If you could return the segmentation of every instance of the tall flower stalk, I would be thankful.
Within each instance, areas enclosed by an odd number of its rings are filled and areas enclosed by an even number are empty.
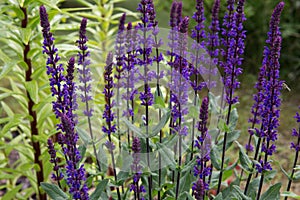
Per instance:
[[[243,23],[246,19],[244,13],[244,6],[245,0],[238,0],[236,11],[234,9],[234,0],[227,0],[228,5],[227,8],[229,12],[225,14],[223,24],[222,34],[224,37],[222,40],[225,50],[221,51],[225,61],[221,62],[224,71],[224,75],[223,80],[225,88],[225,98],[228,105],[227,117],[225,123],[229,128],[230,121],[230,117],[232,106],[238,102],[238,96],[234,96],[234,91],[239,87],[240,83],[237,78],[242,72],[241,65],[243,60],[242,56],[244,52],[245,45],[244,42],[246,37],[244,28],[243,27]],[[220,173],[219,177],[217,193],[220,192],[222,180],[224,165],[226,146],[228,131],[225,131],[224,136],[222,152],[221,165]]]
[[[130,190],[135,192],[134,193],[135,199],[140,200],[144,200],[144,197],[141,196],[141,194],[146,192],[145,188],[143,185],[139,185],[139,182],[141,178],[142,172],[142,165],[140,165],[140,160],[141,160],[140,156],[141,152],[141,143],[139,138],[135,136],[132,142],[132,152],[133,161],[131,167],[131,169],[134,174],[133,178],[133,182],[130,187]]]
[[[112,74],[113,66],[113,55],[110,51],[109,53],[106,62],[105,70],[104,74],[105,86],[103,93],[105,97],[106,102],[105,107],[103,114],[103,120],[104,118],[106,123],[107,124],[102,127],[102,131],[107,134],[108,138],[108,139],[105,144],[105,145],[110,153],[112,162],[115,181],[116,183],[117,181],[116,166],[115,161],[115,157],[114,153],[115,145],[112,140],[112,134],[116,133],[117,129],[116,125],[114,122],[115,117],[115,113],[113,112],[113,108],[115,105],[115,101],[111,99],[113,98],[114,94],[113,90],[115,85],[114,82]],[[121,200],[121,196],[119,188],[117,186],[117,190],[118,200]]]
[[[293,163],[292,172],[289,178],[289,179],[286,190],[287,191],[289,192],[293,181],[294,175],[296,170],[295,170],[298,160],[299,153],[300,149],[300,124],[298,130],[298,131],[295,129],[292,130],[292,136],[296,138],[297,142],[291,142],[291,144],[290,148],[293,149],[294,149],[295,153],[294,161]],[[300,116],[299,112],[297,112],[294,118],[296,119],[297,123],[300,123]],[[287,197],[285,197],[285,200],[287,200]]]
[[[152,64],[153,60],[151,57],[152,48],[153,44],[153,39],[152,35],[146,34],[153,29],[153,25],[149,19],[154,19],[153,15],[156,13],[153,10],[152,1],[145,0],[141,0],[139,4],[137,9],[141,14],[141,23],[138,24],[138,27],[141,32],[140,39],[141,46],[140,53],[142,58],[138,60],[139,65],[143,67],[143,73],[140,73],[140,80],[144,82],[144,91],[140,93],[141,105],[145,107],[145,118],[144,125],[146,129],[146,138],[147,160],[147,164],[150,169],[150,154],[151,148],[150,150],[149,133],[149,108],[153,103],[153,95],[151,92],[151,88],[149,82],[154,78],[153,73],[149,69],[148,65]],[[152,175],[148,175],[148,189],[149,199],[152,199]]]
[[[178,141],[178,164],[180,169],[182,162],[182,137],[188,135],[188,127],[183,125],[184,120],[184,116],[188,113],[186,106],[188,99],[187,89],[188,85],[184,80],[188,80],[190,76],[187,62],[185,59],[187,52],[187,34],[189,21],[189,17],[184,17],[179,25],[179,39],[177,48],[175,51],[175,61],[173,77],[173,81],[171,84],[170,88],[172,91],[171,101],[173,104],[171,114],[173,118],[173,127],[179,136]],[[175,198],[178,199],[179,195],[180,181],[180,177],[181,173],[179,168],[177,175]]]
[[[209,188],[209,182],[206,178],[210,176],[211,170],[210,166],[207,165],[210,160],[211,136],[208,133],[207,123],[208,119],[208,110],[209,102],[207,97],[205,97],[202,101],[199,117],[199,121],[197,125],[197,128],[200,134],[195,141],[195,146],[200,152],[196,160],[197,164],[194,167],[194,175],[197,179],[197,181],[193,183],[193,188],[192,186],[194,196],[197,200],[201,200],[205,199],[205,195]]]
[[[154,6],[153,0],[149,0],[149,8],[150,6],[149,13],[149,20],[153,27],[152,33],[154,38],[154,42],[153,46],[155,49],[155,55],[153,59],[154,62],[156,62],[156,92],[158,97],[162,97],[162,95],[160,87],[160,80],[164,75],[163,71],[160,70],[160,64],[163,60],[163,56],[161,52],[159,52],[159,47],[161,47],[163,43],[162,39],[159,39],[158,36],[159,31],[158,22],[156,19],[156,12]],[[161,164],[162,162],[161,155],[159,152],[159,169],[158,174],[159,172],[158,183],[158,187],[161,187],[162,173]],[[160,129],[159,142],[162,143],[163,132]],[[159,121],[161,121],[162,115],[161,109],[159,109],[158,118]],[[162,199],[161,198],[161,190],[159,190],[158,193],[158,200]]]
[[[256,96],[254,96],[255,104],[254,117],[249,120],[254,124],[259,123],[261,128],[250,129],[250,135],[255,133],[258,137],[258,142],[255,149],[255,154],[254,159],[257,160],[261,150],[262,152],[266,152],[264,162],[263,160],[259,161],[262,165],[255,165],[259,173],[263,172],[262,171],[271,169],[270,163],[267,160],[268,155],[272,155],[275,150],[275,146],[273,143],[270,147],[270,141],[275,141],[277,136],[276,135],[278,124],[279,113],[280,99],[280,91],[282,86],[282,82],[278,80],[279,78],[279,69],[280,65],[278,60],[280,55],[281,35],[279,28],[280,16],[284,6],[284,2],[280,2],[275,8],[271,17],[269,28],[268,37],[266,41],[266,45],[264,49],[262,65],[258,81],[256,85],[258,92]],[[252,175],[253,174],[249,174],[247,180],[244,193],[246,194]],[[260,185],[261,183],[261,187],[263,183],[263,175],[262,173]],[[272,124],[269,120],[268,117],[272,117]],[[248,150],[251,150],[251,146],[247,145]],[[267,139],[267,143],[263,142]],[[270,106],[273,108],[268,108]],[[259,195],[256,197],[259,198]],[[252,112],[253,114],[253,107]]]
[[[195,64],[193,72],[192,72],[194,76],[194,80],[192,83],[192,85],[194,89],[194,106],[196,106],[197,102],[198,91],[199,91],[205,86],[205,82],[201,83],[199,83],[199,79],[201,75],[202,62],[203,60],[201,54],[200,56],[201,50],[205,49],[204,45],[206,36],[204,28],[205,28],[204,21],[205,23],[204,10],[204,4],[203,0],[197,0],[196,7],[196,12],[194,12],[193,18],[197,23],[193,30],[192,31],[192,38],[196,41],[193,45],[193,49],[196,51],[196,55],[193,55],[195,61],[194,62]],[[193,158],[194,144],[195,128],[196,120],[197,119],[193,118],[192,125],[192,145],[190,160],[194,159]]]
[[[116,101],[117,107],[117,117],[116,115],[117,121],[117,128],[119,144],[119,148],[120,152],[122,151],[121,144],[120,122],[120,95],[121,81],[122,75],[121,75],[124,70],[125,64],[125,44],[126,40],[125,35],[125,27],[126,13],[124,13],[121,17],[119,21],[119,25],[118,34],[116,40],[116,44],[115,48],[116,52],[116,72],[115,76],[116,82],[117,95],[116,93],[117,103]]]
[[[56,97],[56,101],[52,103],[54,112],[57,118],[58,118],[62,121],[57,125],[57,129],[62,131],[65,134],[59,134],[58,141],[60,143],[67,162],[66,169],[67,178],[67,183],[69,187],[69,191],[72,195],[74,199],[89,199],[88,191],[85,181],[85,170],[83,164],[79,166],[80,159],[81,159],[79,151],[77,147],[78,135],[74,128],[76,123],[73,112],[76,107],[75,92],[75,83],[73,82],[74,76],[74,67],[75,61],[74,57],[69,58],[66,77],[63,73],[64,71],[63,65],[58,63],[60,59],[57,48],[54,45],[54,39],[50,30],[50,26],[47,13],[45,7],[41,5],[40,10],[40,16],[43,35],[44,39],[43,45],[44,51],[42,52],[48,54],[47,67],[47,74],[52,76],[50,78],[49,77],[52,95]],[[53,160],[54,153],[50,151],[54,150],[52,148],[51,141],[48,146],[49,150]],[[56,179],[60,178],[58,174],[56,174]],[[57,167],[54,161],[55,169]],[[57,172],[57,169],[53,170]]]
[[[83,114],[87,117],[90,136],[91,137],[94,154],[96,157],[96,161],[98,169],[101,173],[101,167],[99,157],[96,148],[92,127],[91,118],[93,115],[93,109],[90,108],[90,104],[88,103],[92,100],[92,96],[90,94],[91,90],[91,86],[90,82],[92,81],[90,69],[88,67],[90,63],[90,61],[88,58],[90,55],[87,44],[88,39],[86,35],[87,19],[83,18],[81,22],[81,24],[79,34],[79,40],[77,40],[79,50],[78,55],[78,65],[82,68],[78,68],[79,76],[79,80],[82,85],[78,87],[80,88],[79,89],[82,93],[80,97],[82,102],[85,103],[85,108],[83,112]]]

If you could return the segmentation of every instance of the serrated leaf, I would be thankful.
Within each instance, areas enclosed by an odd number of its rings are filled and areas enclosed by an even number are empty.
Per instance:
[[[240,150],[239,153],[239,160],[243,169],[246,171],[250,172],[252,168],[252,163],[250,159],[246,153],[242,145],[237,141],[236,142]]]
[[[280,189],[282,184],[280,183],[276,183],[278,184],[273,185],[270,187],[269,188],[261,197],[260,199],[263,200],[273,200],[280,199]]]
[[[100,180],[95,190],[90,196],[90,200],[99,200],[101,199],[101,195],[102,193],[105,189],[108,183],[108,179],[105,179],[101,181]]]
[[[48,194],[50,198],[57,200],[63,200],[68,199],[68,195],[61,190],[57,185],[44,182],[42,182],[41,185],[42,189]]]
[[[37,81],[35,80],[33,80],[25,83],[25,87],[28,92],[30,96],[30,97],[35,104],[37,104],[39,100],[38,95],[38,90],[39,90]]]

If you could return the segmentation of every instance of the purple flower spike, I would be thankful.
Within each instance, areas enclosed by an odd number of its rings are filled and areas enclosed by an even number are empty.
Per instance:
[[[224,79],[223,77],[225,87],[226,95],[226,100],[228,104],[234,104],[238,102],[238,97],[234,95],[234,91],[241,85],[237,78],[242,73],[242,69],[238,66],[241,66],[243,59],[241,56],[244,54],[245,42],[246,37],[244,28],[243,23],[246,19],[244,13],[244,0],[239,0],[235,13],[234,8],[234,0],[228,0],[228,4],[227,8],[229,12],[225,14],[223,25],[224,27],[222,30],[222,34],[224,37],[222,40],[222,44],[224,45],[226,50],[222,50],[222,54],[226,60],[221,63],[224,69]]]
[[[143,185],[139,185],[139,181],[141,177],[142,173],[142,167],[140,164],[140,163],[141,143],[139,138],[135,136],[132,142],[132,152],[133,161],[131,165],[131,169],[134,174],[133,178],[133,182],[130,187],[130,191],[134,191],[136,197],[137,197],[139,200],[142,193],[146,193],[145,187]]]
[[[197,0],[196,7],[196,11],[193,16],[192,18],[197,22],[197,24],[192,31],[192,33],[191,37],[196,40],[199,44],[201,39],[202,40],[206,37],[204,29],[205,28],[204,21],[205,21],[204,10],[203,0]],[[201,44],[204,45],[204,42]]]
[[[177,7],[178,3],[175,1],[174,0],[171,7],[170,16],[170,20],[169,24],[172,30],[174,30],[177,25],[177,19],[176,21],[177,16],[177,12],[175,11],[177,11]]]
[[[209,187],[208,182],[209,181],[205,179],[211,174],[211,168],[207,166],[210,159],[211,140],[211,136],[207,133],[208,129],[207,130],[208,110],[209,102],[207,97],[206,97],[202,100],[201,109],[200,107],[199,121],[197,127],[200,134],[195,141],[195,147],[197,147],[200,153],[197,157],[196,161],[196,165],[194,167],[194,176],[198,179],[197,181],[193,183],[193,187],[192,188],[194,192],[194,195],[196,199],[204,199],[205,191],[207,191]]]
[[[283,9],[284,3],[280,2],[275,8],[270,21],[270,29],[268,33],[268,39],[266,40],[267,46],[265,47],[263,65],[266,69],[262,69],[261,76],[263,76],[262,81],[263,98],[261,108],[261,129],[259,133],[259,137],[266,139],[262,144],[262,150],[265,154],[265,158],[262,162],[263,170],[271,169],[271,165],[268,161],[268,156],[271,156],[276,150],[276,146],[274,143],[277,139],[277,134],[279,125],[279,121],[281,100],[280,96],[283,82],[279,80],[279,75],[280,65],[279,60],[282,40],[281,35],[279,31],[279,27],[280,15]],[[258,172],[262,170],[258,168]]]
[[[177,15],[176,16],[176,22],[177,26],[179,26],[181,22],[182,18],[182,2],[180,1],[181,2],[177,2],[176,11]]]
[[[50,156],[50,163],[53,163],[54,165],[53,169],[54,173],[52,174],[52,178],[53,180],[58,182],[59,186],[60,184],[60,182],[59,181],[63,179],[64,176],[63,175],[60,171],[59,173],[58,159],[56,155],[56,150],[54,149],[54,145],[52,139],[49,138],[47,143],[48,145],[48,152]]]
[[[104,113],[103,111],[103,119],[107,120],[106,121],[106,125],[102,127],[102,130],[109,135],[116,132],[116,126],[117,125],[113,124],[115,114],[113,113],[112,109],[114,105],[114,101],[112,101],[112,96],[113,98],[114,92],[113,94],[114,83],[112,75],[113,63],[113,55],[110,51],[107,57],[105,69],[104,78],[106,83],[105,86],[103,93],[105,96],[106,101]]]
[[[46,64],[47,70],[47,74],[52,76],[49,79],[51,88],[52,96],[56,96],[57,100],[54,102],[52,102],[54,112],[57,118],[59,118],[60,113],[65,111],[64,110],[64,106],[63,98],[64,94],[62,86],[62,82],[65,81],[65,77],[63,74],[64,69],[62,65],[63,64],[58,64],[60,58],[57,52],[59,52],[58,51],[54,44],[54,37],[53,37],[51,32],[50,31],[50,24],[48,19],[48,15],[44,6],[40,6],[40,24],[41,24],[44,41],[43,42],[43,53],[47,54],[48,58]]]
[[[81,96],[81,101],[86,104],[85,108],[83,111],[84,116],[92,117],[93,113],[93,109],[90,108],[88,102],[92,100],[92,96],[90,95],[91,91],[91,85],[90,83],[92,80],[90,68],[87,67],[90,63],[89,57],[90,55],[87,44],[88,39],[86,35],[87,18],[83,18],[81,22],[81,24],[79,34],[79,40],[77,40],[79,50],[78,55],[78,64],[81,68],[78,68],[79,76],[79,80],[81,84],[78,89],[81,91],[80,98]]]

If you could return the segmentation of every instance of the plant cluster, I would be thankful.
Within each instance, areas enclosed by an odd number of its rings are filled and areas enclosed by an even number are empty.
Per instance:
[[[65,66],[61,60],[60,52],[51,28],[46,6],[40,5],[39,10],[43,39],[41,51],[47,58],[45,67],[49,80],[50,99],[55,119],[51,120],[54,132],[47,136],[48,166],[52,167],[51,183],[47,183],[43,178],[43,162],[39,161],[41,144],[32,138],[38,134],[36,113],[33,105],[37,102],[31,88],[36,86],[31,78],[31,60],[27,58],[30,45],[24,41],[24,61],[28,67],[26,72],[28,107],[28,111],[33,120],[30,121],[31,141],[35,151],[34,161],[40,168],[37,173],[39,199],[46,199],[44,191],[53,199],[124,199],[147,200],[195,199],[199,200],[212,199],[280,199],[280,196],[300,198],[290,191],[292,183],[300,178],[298,159],[300,148],[300,129],[292,129],[292,136],[297,139],[291,143],[290,148],[295,154],[291,175],[280,167],[289,180],[286,189],[281,189],[282,183],[269,184],[276,174],[272,157],[276,153],[281,101],[281,92],[285,83],[280,79],[280,56],[282,41],[280,26],[280,17],[286,3],[278,2],[271,16],[262,62],[255,87],[248,132],[250,137],[245,145],[239,143],[238,139],[242,133],[236,128],[238,117],[237,106],[239,102],[238,90],[240,86],[239,77],[243,72],[246,32],[244,25],[246,18],[244,10],[246,0],[227,0],[226,7],[222,7],[220,0],[214,0],[211,12],[211,17],[208,24],[204,12],[204,0],[197,0],[193,16],[183,16],[183,1],[173,1],[170,10],[169,29],[162,29],[159,25],[153,0],[141,0],[138,5],[139,21],[126,23],[128,14],[124,13],[119,15],[118,29],[112,46],[110,40],[99,41],[102,52],[101,57],[107,57],[101,71],[103,77],[95,76],[92,70],[92,55],[97,53],[90,45],[87,32],[89,25],[88,15],[83,14],[76,44],[77,56],[70,56]],[[238,149],[238,159],[232,159],[228,154],[234,148]],[[98,91],[98,79],[103,80],[103,88]],[[223,19],[219,16],[221,9],[226,9]],[[295,120],[300,123],[300,114],[296,113]],[[27,22],[25,18],[21,25],[26,28]],[[27,9],[23,9],[25,17]],[[191,29],[191,20],[194,25]]]

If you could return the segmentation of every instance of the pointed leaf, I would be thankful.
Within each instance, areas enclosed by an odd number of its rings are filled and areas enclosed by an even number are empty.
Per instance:
[[[260,199],[263,200],[269,200],[280,199],[280,189],[282,184],[280,183],[276,183],[278,184],[273,185],[270,187],[269,188],[261,197]]]
[[[38,90],[39,90],[37,81],[35,80],[33,80],[25,83],[25,87],[28,92],[30,96],[30,97],[35,104],[37,104],[39,100],[38,95]]]
[[[170,111],[167,112],[167,113],[163,115],[159,123],[152,129],[152,134],[151,132],[150,137],[156,136],[165,125],[169,119],[170,117]]]
[[[63,200],[68,199],[68,195],[61,190],[57,185],[44,182],[43,183],[42,181],[41,186],[49,196],[51,198],[57,200]]]
[[[105,189],[108,183],[108,179],[103,179],[105,180],[100,181],[97,186],[94,192],[91,194],[90,199],[91,200],[99,200],[101,199],[101,195],[102,193]]]
[[[250,159],[246,153],[242,145],[240,144],[238,144],[240,143],[236,141],[237,144],[240,150],[239,153],[239,158],[242,168],[247,171],[250,172],[252,168],[252,163]]]

